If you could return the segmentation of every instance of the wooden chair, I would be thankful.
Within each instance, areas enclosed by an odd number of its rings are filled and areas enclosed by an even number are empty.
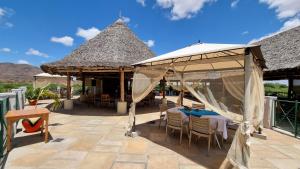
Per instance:
[[[193,103],[192,106],[192,108],[199,109],[205,109],[205,104],[201,103],[200,104],[198,103]]]
[[[208,140],[208,154],[210,150],[211,141],[212,137],[214,134],[214,130],[211,129],[210,122],[209,118],[201,118],[193,116],[190,116],[190,121],[189,125],[190,129],[189,138],[189,145],[190,147],[192,136],[193,135],[197,135],[199,137],[206,137]]]
[[[185,126],[188,133],[188,129],[187,125],[184,124],[184,119],[183,119],[181,114],[177,112],[171,112],[167,111],[167,118],[166,131],[166,135],[168,135],[168,128],[170,128],[174,130],[179,130],[180,132],[180,145],[182,141],[182,139],[183,129]]]
[[[161,125],[161,122],[165,119],[166,113],[167,109],[168,111],[168,106],[165,104],[159,104],[160,114],[159,129]]]
[[[108,105],[109,106],[111,102],[111,100],[109,94],[101,94],[101,100],[100,101],[101,105]]]

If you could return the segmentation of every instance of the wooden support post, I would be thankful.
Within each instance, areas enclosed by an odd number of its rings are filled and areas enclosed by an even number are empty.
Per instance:
[[[181,87],[181,99],[180,97],[181,101],[181,106],[183,106],[184,90],[183,79],[183,72],[181,75],[181,79],[180,83]]]
[[[288,81],[288,98],[289,100],[292,99],[293,85],[293,78],[289,78]]]
[[[85,76],[86,75],[82,74],[82,95],[85,95]]]
[[[69,73],[67,73],[67,99],[70,100],[71,98],[71,77]]]
[[[162,90],[163,98],[165,98],[166,94],[165,86],[166,88],[166,82],[165,77],[163,77],[162,84]]]
[[[122,67],[120,70],[120,101],[123,102],[125,101],[125,95],[124,80],[124,70]]]

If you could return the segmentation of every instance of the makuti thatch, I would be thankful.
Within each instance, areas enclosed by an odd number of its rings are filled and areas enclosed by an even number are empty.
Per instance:
[[[154,54],[143,41],[139,40],[126,25],[123,21],[119,19],[113,24],[102,31],[95,37],[91,39],[72,52],[72,53],[61,60],[54,62],[41,65],[42,70],[49,73],[54,74],[66,74],[66,72],[88,72],[92,68],[94,70],[98,68],[102,70],[109,69],[114,69],[118,70],[120,67],[127,68],[131,69],[131,64],[140,61],[156,56]]]
[[[274,78],[274,80],[278,79],[289,78],[288,76],[294,76],[299,75],[300,63],[300,26],[293,28],[275,35],[254,43],[261,45],[261,50],[265,59],[267,68],[264,73],[264,79],[270,79]]]

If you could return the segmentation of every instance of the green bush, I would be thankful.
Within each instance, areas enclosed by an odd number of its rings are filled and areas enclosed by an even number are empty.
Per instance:
[[[28,87],[32,87],[32,84],[30,83],[0,83],[0,93],[9,92],[10,92],[11,89],[16,89],[22,86],[24,86],[28,88]]]

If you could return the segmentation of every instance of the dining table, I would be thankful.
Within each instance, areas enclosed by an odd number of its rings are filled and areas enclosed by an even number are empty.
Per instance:
[[[199,117],[200,118],[209,118],[210,120],[210,122],[211,128],[215,130],[222,135],[222,136],[225,140],[228,138],[227,127],[227,123],[228,125],[231,121],[231,120],[221,115],[216,112],[210,110],[202,109],[187,108],[182,106],[178,107],[174,107],[167,110],[167,111],[172,112],[180,113],[185,122],[189,122],[189,117],[190,115]]]

